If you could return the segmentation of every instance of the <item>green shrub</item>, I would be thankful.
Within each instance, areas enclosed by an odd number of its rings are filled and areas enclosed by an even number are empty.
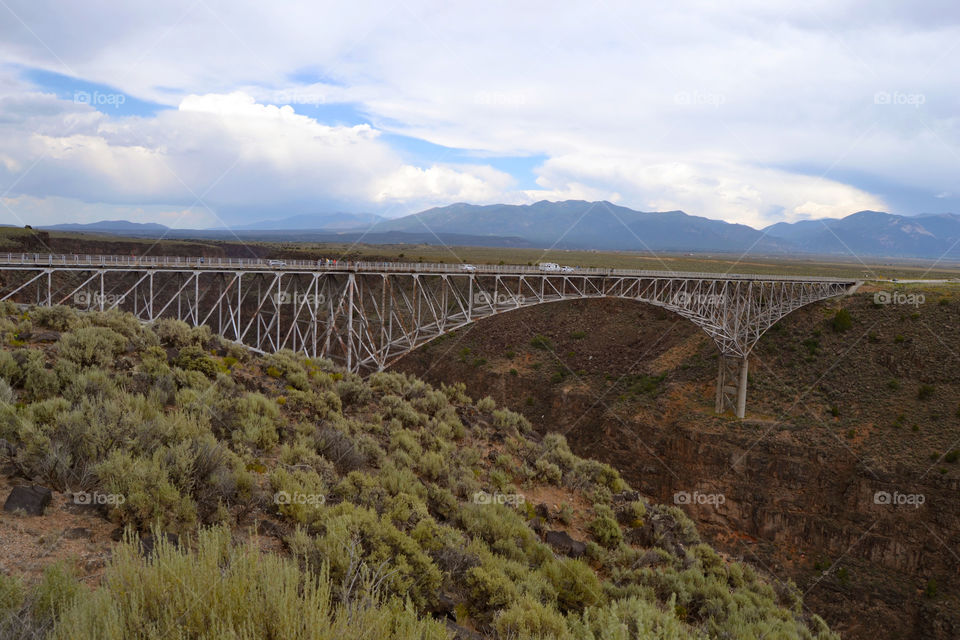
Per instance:
[[[541,637],[558,639],[571,637],[568,631],[564,617],[555,610],[528,596],[523,596],[497,615],[494,622],[494,626],[501,638],[536,638]]]
[[[82,367],[95,366],[105,367],[113,363],[115,359],[125,348],[128,340],[122,335],[109,328],[101,327],[82,327],[62,336],[58,346],[60,355]]]
[[[30,315],[35,325],[41,327],[61,332],[71,331],[80,326],[81,322],[80,314],[72,307],[61,305],[55,305],[48,307],[39,306],[30,308]]]
[[[934,395],[935,389],[934,385],[926,384],[920,384],[917,395],[918,400],[926,400],[930,398]]]
[[[844,332],[848,330],[852,327],[852,318],[850,312],[842,308],[837,310],[832,319],[831,325],[833,330],[836,332]]]
[[[350,578],[358,563],[362,562],[371,567],[381,567],[387,592],[401,597],[408,596],[415,606],[422,609],[432,603],[440,586],[442,578],[440,571],[417,543],[412,538],[395,527],[388,518],[379,516],[372,510],[345,502],[325,510],[323,519],[317,522],[319,529],[316,536],[312,538],[302,531],[289,540],[292,552],[305,558],[311,567],[318,571],[328,562],[332,579],[339,584]]]
[[[151,630],[163,630],[185,638],[281,638],[295,640],[322,638],[353,640],[372,638],[439,640],[451,637],[441,622],[420,618],[399,599],[383,599],[370,588],[371,597],[362,603],[334,604],[334,585],[324,564],[313,574],[302,571],[294,561],[275,554],[263,554],[253,546],[231,546],[228,530],[201,531],[196,551],[175,550],[161,538],[151,558],[140,557],[137,540],[130,540],[117,549],[100,588],[77,598],[64,612],[50,640],[122,640],[153,637]]]
[[[608,515],[604,515],[596,518],[590,524],[590,531],[601,545],[607,548],[614,548],[618,546],[622,540],[622,533],[616,520]]]
[[[268,450],[274,447],[279,441],[279,435],[277,430],[280,420],[280,409],[276,402],[259,393],[246,393],[236,401],[236,429],[232,435],[234,441],[264,450]]]
[[[535,348],[545,350],[553,351],[553,342],[547,337],[539,334],[530,340],[530,345]]]
[[[199,372],[209,378],[215,378],[220,368],[217,364],[201,347],[194,345],[190,345],[181,349],[178,355],[173,362],[174,365],[186,370]]]
[[[587,607],[599,604],[604,600],[603,590],[599,580],[593,570],[582,561],[568,558],[562,558],[546,562],[539,571],[553,587],[557,595],[557,607],[564,612],[578,612]]]
[[[492,618],[491,611],[503,609],[514,603],[518,597],[517,585],[503,572],[495,569],[492,570],[479,566],[469,569],[466,573],[464,581],[467,589],[471,611],[477,618],[488,620]]]

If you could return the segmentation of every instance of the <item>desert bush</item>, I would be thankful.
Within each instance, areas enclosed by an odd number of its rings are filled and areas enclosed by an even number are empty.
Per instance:
[[[427,479],[435,481],[445,477],[447,473],[445,458],[439,453],[430,451],[423,455],[418,462],[418,469]]]
[[[494,410],[492,414],[492,421],[495,428],[511,435],[525,434],[532,432],[532,427],[528,420],[522,415],[509,410]]]
[[[58,345],[60,356],[69,360],[82,367],[95,366],[105,367],[113,363],[115,359],[125,348],[128,340],[122,335],[111,329],[104,327],[81,327],[71,332],[63,334]]]
[[[118,548],[98,590],[77,597],[63,613],[50,640],[123,640],[152,637],[150,629],[168,630],[186,638],[234,637],[239,638],[283,638],[291,640],[326,638],[353,640],[372,638],[439,640],[451,637],[441,622],[418,618],[400,599],[383,599],[375,592],[368,601],[350,607],[334,603],[332,582],[325,564],[313,574],[301,570],[294,561],[275,554],[263,554],[253,546],[232,546],[227,529],[201,531],[195,552],[174,548],[160,537],[154,553],[146,559],[139,554],[137,539],[129,539]]]
[[[414,606],[421,609],[432,603],[441,584],[442,575],[430,558],[412,538],[395,527],[388,518],[379,516],[372,510],[345,502],[326,510],[323,520],[317,522],[318,530],[313,538],[301,531],[289,539],[292,552],[304,558],[314,570],[320,570],[325,563],[329,563],[331,579],[341,583],[354,569],[351,565],[361,561],[369,566],[386,568],[384,584],[388,594],[409,597]]]
[[[339,473],[346,474],[362,468],[366,462],[366,456],[359,446],[357,440],[339,430],[328,428],[321,428],[316,433],[314,441],[317,451],[334,465]]]
[[[685,640],[696,637],[689,632],[687,627],[676,617],[674,608],[669,601],[664,609],[658,608],[656,604],[640,598],[634,597],[615,601],[603,606],[589,607],[579,616],[570,617],[569,625],[572,636],[584,640],[601,640],[610,637],[611,630],[620,629],[631,629],[631,637],[653,640]]]
[[[34,324],[37,326],[61,332],[72,331],[81,325],[81,316],[74,308],[62,305],[55,305],[48,307],[39,306],[31,308],[29,313]]]
[[[17,381],[21,376],[19,365],[11,352],[4,350],[0,352],[0,377],[8,382],[11,386],[15,386]]]
[[[344,406],[352,406],[365,404],[371,400],[373,394],[370,387],[364,384],[362,380],[357,376],[350,374],[337,382],[335,390],[341,401]]]
[[[568,558],[559,558],[546,563],[538,570],[553,587],[557,595],[557,607],[564,612],[578,612],[589,606],[593,606],[602,603],[604,599],[604,592],[599,580],[593,570],[582,561]]]
[[[131,524],[140,530],[144,530],[154,523],[158,523],[165,529],[186,532],[196,524],[197,517],[196,504],[175,485],[164,462],[167,452],[162,449],[156,451],[153,456],[135,456],[125,451],[114,450],[94,471],[104,492],[123,498],[122,503],[116,504],[110,511],[112,518],[120,524]]]
[[[278,428],[281,415],[280,409],[276,402],[259,393],[254,393],[245,394],[235,401],[236,410],[235,429],[232,434],[233,441],[264,450],[271,449],[278,444],[279,440]]]
[[[495,619],[494,626],[501,638],[553,638],[559,640],[572,637],[567,628],[564,616],[555,610],[528,596],[524,596],[499,613]]]
[[[471,613],[481,620],[492,620],[494,611],[506,608],[517,600],[519,594],[516,586],[507,574],[499,570],[477,566],[467,570],[464,580],[468,594]]]
[[[152,326],[152,330],[161,342],[166,345],[176,348],[181,348],[190,344],[192,335],[190,325],[180,320],[166,318],[156,321]]]
[[[188,371],[197,371],[209,378],[215,378],[220,368],[218,365],[201,347],[192,345],[181,348],[173,363],[174,365]]]
[[[538,477],[551,484],[559,486],[562,481],[562,473],[559,466],[542,458],[535,461],[535,469]]]
[[[616,520],[608,514],[604,513],[593,520],[590,524],[590,531],[601,545],[607,548],[614,548],[618,546],[622,540],[622,533]]]
[[[831,325],[833,330],[838,333],[848,331],[852,326],[852,317],[848,310],[842,308],[837,310],[831,321]]]

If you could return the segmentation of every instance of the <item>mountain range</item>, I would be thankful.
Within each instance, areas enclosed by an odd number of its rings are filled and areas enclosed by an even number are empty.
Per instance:
[[[124,221],[105,221],[89,224],[59,224],[44,229],[177,238],[257,238],[276,241],[289,240],[328,242],[471,244],[499,247],[541,247],[546,248],[645,251],[745,252],[760,254],[806,254],[941,259],[960,259],[960,215],[948,213],[907,216],[875,211],[861,211],[842,218],[777,223],[760,230],[747,226],[687,214],[683,211],[643,212],[604,201],[594,202],[573,200],[558,202],[543,201],[527,205],[475,205],[458,203],[392,219],[361,213],[328,213],[295,216],[225,228],[202,230],[172,229],[156,223],[143,224]]]

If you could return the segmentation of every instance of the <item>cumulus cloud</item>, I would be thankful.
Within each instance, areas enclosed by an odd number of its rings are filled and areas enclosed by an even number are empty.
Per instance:
[[[50,0],[7,0],[19,20],[0,21],[0,52],[4,60],[109,84],[136,97],[178,107],[151,118],[112,118],[0,77],[0,174],[26,193],[104,202],[191,205],[199,195],[224,217],[273,210],[376,209],[398,213],[456,200],[521,202],[543,198],[607,199],[644,209],[682,208],[691,213],[760,225],[780,219],[842,215],[864,208],[891,208],[890,193],[926,193],[939,208],[957,204],[955,179],[960,161],[960,104],[953,72],[960,53],[960,10],[946,2],[904,6],[860,0],[820,0],[772,5],[758,0],[732,0],[721,5],[679,3],[641,4],[625,1],[558,8],[549,2],[461,4],[441,12],[428,0],[409,0],[392,6],[369,0],[330,7],[292,0],[280,11],[266,3],[176,0],[159,4],[77,5]],[[481,156],[537,155],[549,158],[536,172],[538,189],[519,191],[511,177],[490,167],[455,165],[430,157],[411,159],[385,143],[381,132],[399,133]],[[336,103],[358,104],[371,121],[358,127],[329,124],[304,116],[301,107]]]
[[[399,207],[400,211],[458,200],[492,199],[513,181],[509,176],[485,166],[433,166],[424,169],[404,163],[370,125],[330,126],[296,113],[290,106],[263,105],[242,92],[186,96],[177,110],[164,111],[152,118],[107,116],[88,107],[71,105],[25,121],[1,123],[0,158],[17,193],[37,198],[71,199],[85,203],[100,202],[109,207],[154,204],[180,211],[179,226],[203,226],[213,218],[223,223],[238,211],[249,216],[344,209]],[[33,104],[65,102],[40,94],[33,96]],[[20,98],[25,112],[31,104]]]

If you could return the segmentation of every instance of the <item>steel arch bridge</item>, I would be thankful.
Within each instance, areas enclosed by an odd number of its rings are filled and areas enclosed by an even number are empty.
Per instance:
[[[749,353],[762,334],[782,317],[803,305],[852,292],[860,283],[851,279],[580,268],[548,271],[528,266],[480,266],[412,263],[333,263],[329,261],[271,261],[249,259],[25,254],[0,254],[0,299],[25,304],[50,305],[64,304],[86,309],[129,311],[145,322],[172,317],[194,325],[207,325],[223,337],[264,353],[287,349],[329,359],[357,373],[381,370],[406,353],[431,340],[484,317],[537,304],[574,299],[612,297],[643,301],[672,311],[696,324],[714,340],[721,354],[716,393],[716,412],[732,409],[738,417],[744,417]]]

